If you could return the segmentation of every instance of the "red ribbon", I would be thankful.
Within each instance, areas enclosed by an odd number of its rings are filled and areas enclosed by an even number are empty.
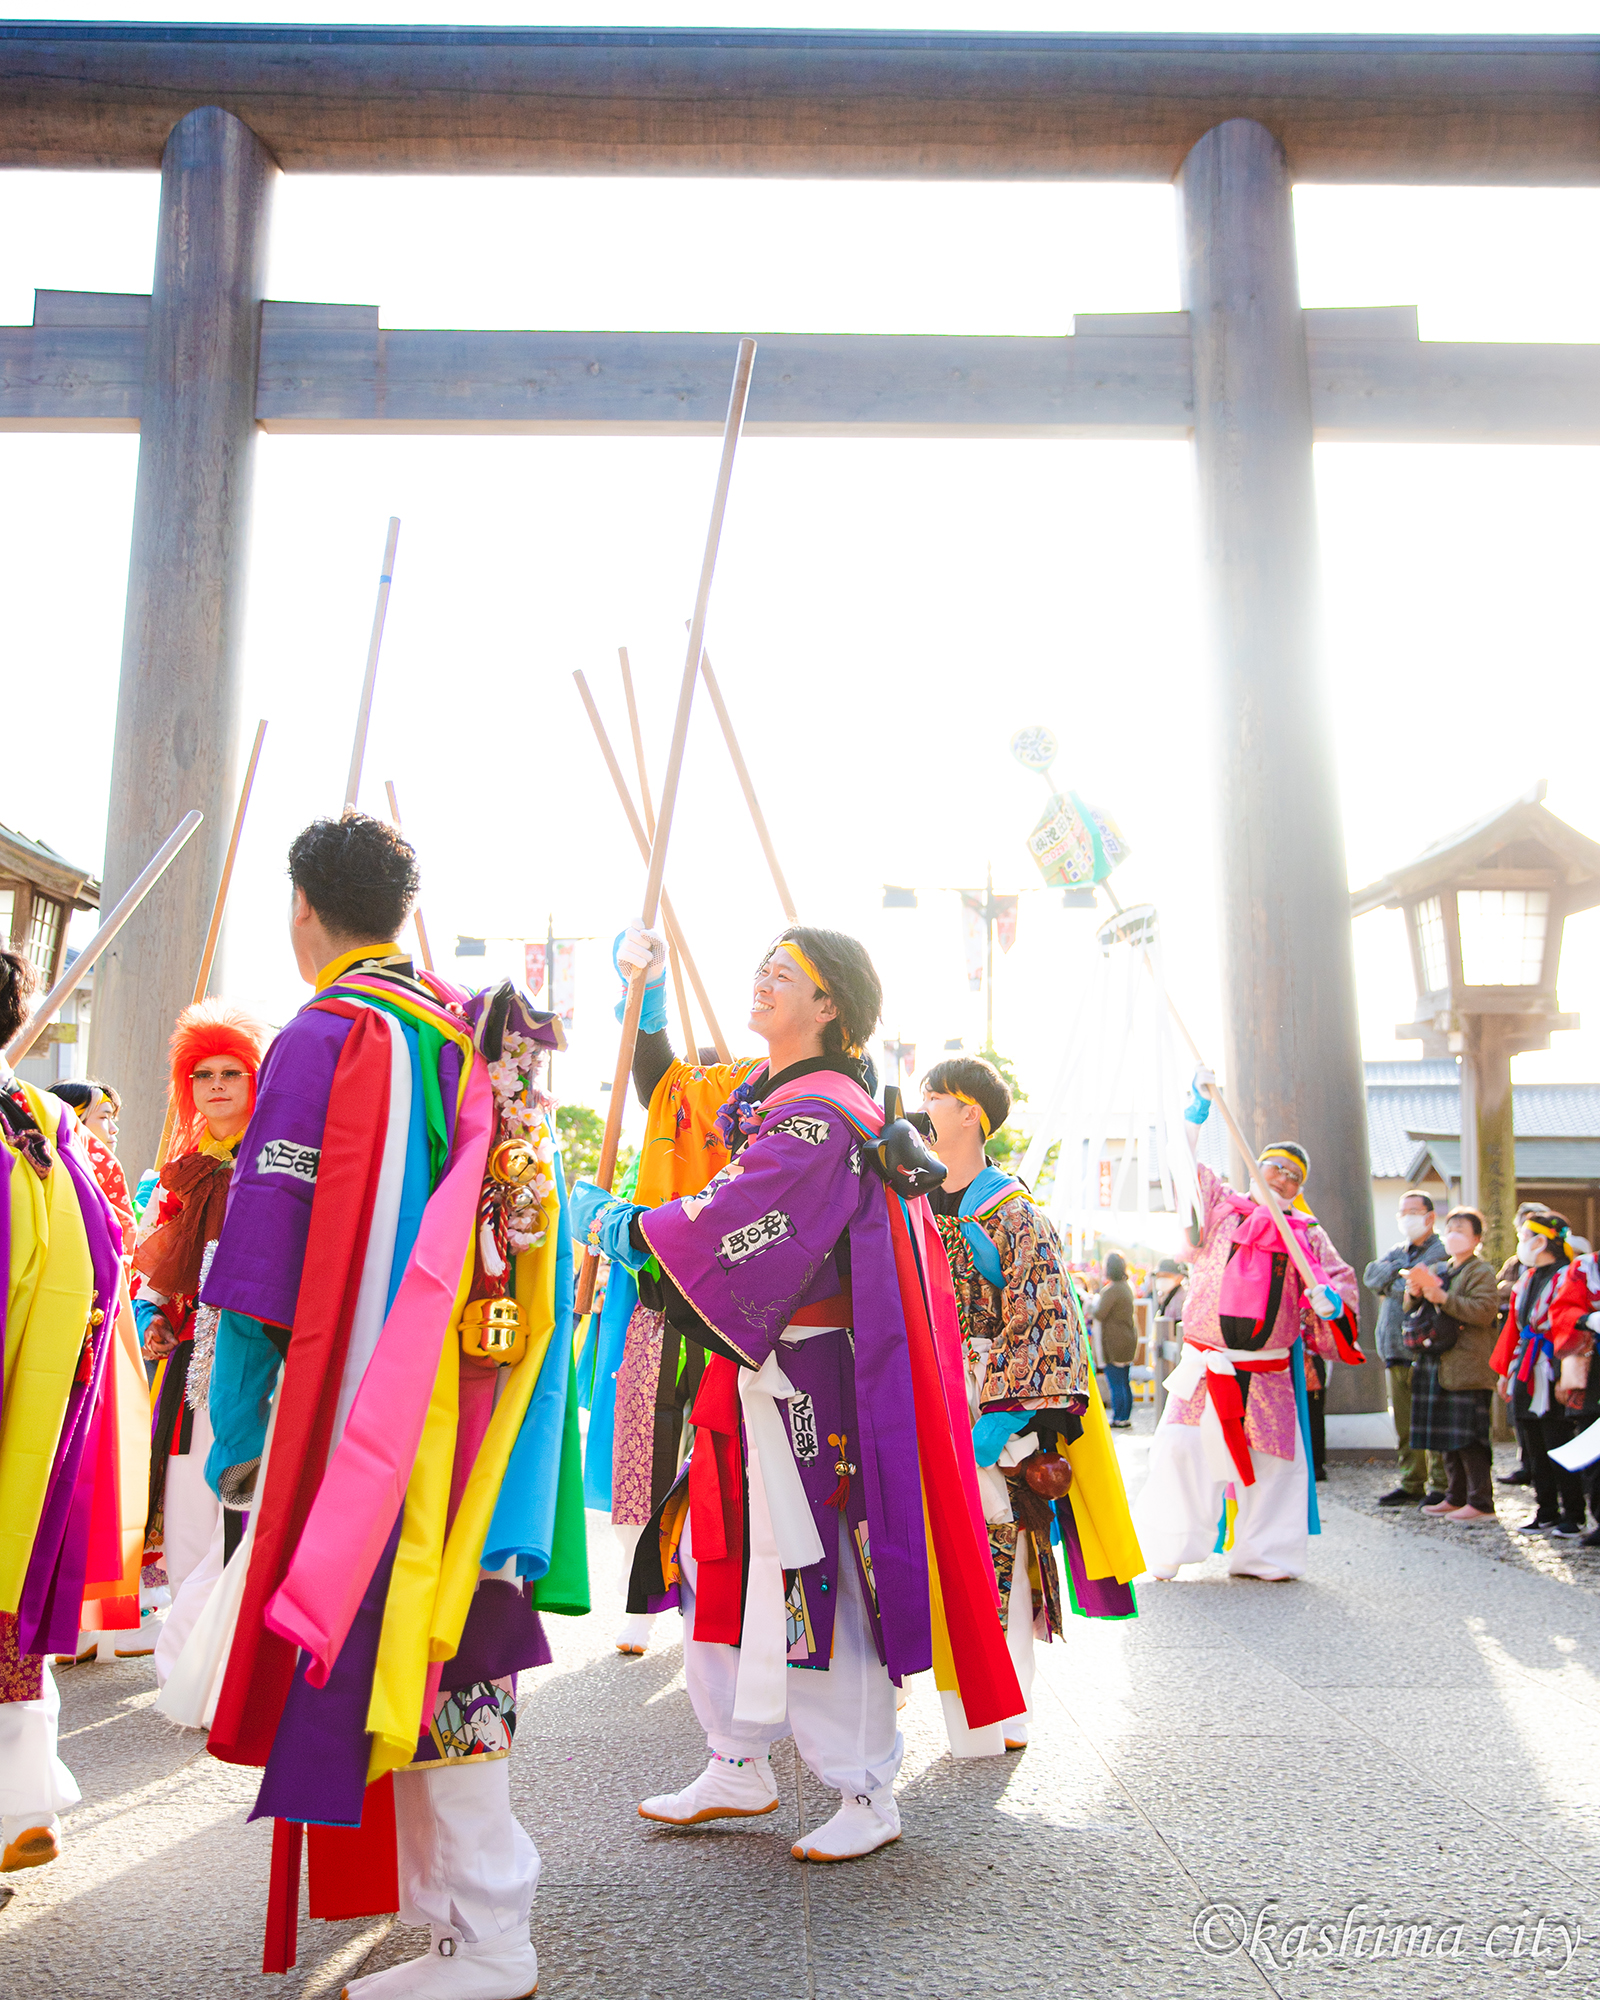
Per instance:
[[[743,1477],[738,1366],[727,1356],[709,1356],[691,1415],[697,1438],[690,1462],[688,1485],[693,1554],[697,1565],[694,1638],[701,1641],[738,1646],[741,1640],[744,1560]]]

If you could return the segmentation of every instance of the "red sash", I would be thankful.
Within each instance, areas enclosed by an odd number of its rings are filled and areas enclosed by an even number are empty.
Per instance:
[[[386,1023],[369,1008],[328,1001],[329,1010],[348,1014],[353,1023],[335,1069],[288,1355],[282,1376],[268,1477],[259,1504],[243,1599],[208,1747],[222,1762],[265,1765],[295,1671],[298,1648],[265,1627],[264,1608],[283,1580],[326,1467],[337,1398],[363,1266],[388,1119],[390,1040]]]

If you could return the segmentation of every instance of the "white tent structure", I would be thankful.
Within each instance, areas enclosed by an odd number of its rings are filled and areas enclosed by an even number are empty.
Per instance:
[[[1195,1174],[1182,1114],[1192,1065],[1179,1043],[1165,995],[1156,910],[1147,904],[1119,912],[1098,930],[1065,1039],[1060,1066],[1021,1167],[1022,1178],[1034,1187],[1051,1147],[1060,1144],[1055,1178],[1046,1203],[1076,1262],[1092,1257],[1095,1235],[1137,1229],[1137,1219],[1161,1212],[1186,1222],[1195,1198]]]

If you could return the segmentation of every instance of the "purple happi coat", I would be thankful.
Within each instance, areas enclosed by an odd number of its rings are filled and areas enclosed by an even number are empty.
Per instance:
[[[798,1393],[786,1406],[788,1439],[823,1550],[823,1560],[796,1573],[790,1592],[789,1660],[796,1665],[827,1665],[831,1652],[842,1534],[848,1535],[882,1656],[896,1679],[931,1665],[928,1562],[907,1332],[883,1185],[863,1160],[862,1141],[840,1108],[799,1078],[766,1098],[753,1138],[701,1193],[640,1214],[639,1227],[667,1274],[705,1322],[753,1369],[773,1356]],[[847,1231],[850,1245],[849,1326],[815,1333],[792,1323],[797,1313],[840,1298],[843,1286],[833,1251]],[[843,1455],[857,1467],[843,1509],[827,1504],[839,1484],[832,1436],[849,1439]]]

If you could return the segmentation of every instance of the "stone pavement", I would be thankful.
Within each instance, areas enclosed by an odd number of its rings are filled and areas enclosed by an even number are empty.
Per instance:
[[[901,1843],[858,1865],[801,1867],[787,1843],[831,1808],[785,1743],[774,1752],[784,1803],[774,1819],[684,1834],[645,1826],[636,1799],[684,1783],[703,1763],[670,1616],[643,1661],[614,1654],[610,1532],[597,1525],[592,1543],[601,1613],[552,1625],[556,1663],[526,1677],[512,1789],[545,1860],[534,1920],[544,2000],[683,2000],[711,1992],[751,2000],[854,2000],[854,1996],[1122,1996],[1403,1995],[1412,2000],[1506,1993],[1600,2000],[1600,1717],[1600,1555],[1374,1510],[1384,1467],[1333,1467],[1309,1579],[1285,1586],[1227,1579],[1220,1558],[1171,1585],[1144,1585],[1137,1622],[1097,1627],[1075,1619],[1066,1644],[1044,1649],[1033,1747],[1001,1760],[952,1763],[927,1675],[906,1706]],[[421,1935],[387,1921],[301,1925],[298,1971],[266,1981],[258,1967],[269,1829],[244,1824],[256,1774],[219,1765],[156,1715],[148,1660],[63,1671],[63,1752],[84,1790],[58,1864],[14,1877],[0,1920],[0,1991],[10,2000],[336,1996],[348,1977],[414,1954]],[[1143,1476],[1144,1414],[1120,1444],[1130,1485]],[[1530,1511],[1520,1491],[1504,1507],[1512,1524]]]

